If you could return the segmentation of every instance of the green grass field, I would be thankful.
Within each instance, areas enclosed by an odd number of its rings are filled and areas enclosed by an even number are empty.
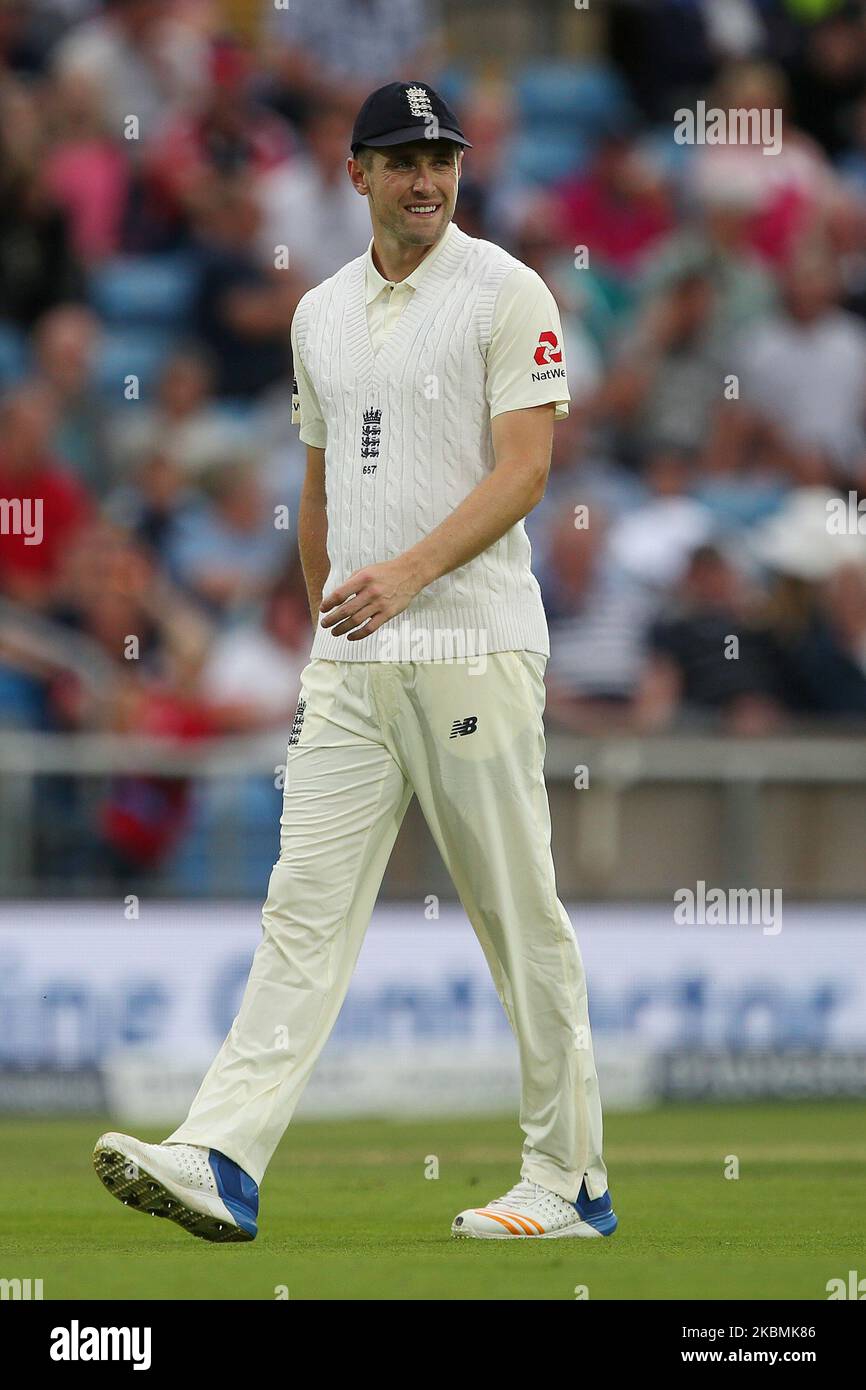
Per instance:
[[[576,1286],[586,1286],[590,1299],[826,1299],[826,1280],[866,1270],[866,1129],[862,1104],[676,1107],[608,1118],[606,1152],[620,1230],[608,1241],[452,1242],[449,1222],[461,1207],[482,1204],[517,1181],[520,1134],[513,1120],[299,1123],[290,1128],[263,1184],[260,1234],[255,1243],[214,1247],[190,1237],[172,1224],[126,1210],[103,1190],[90,1165],[92,1143],[108,1121],[3,1120],[0,1130],[0,1277],[42,1278],[45,1299],[273,1299],[284,1286],[290,1299],[575,1299]],[[739,1180],[724,1179],[727,1155],[739,1158]],[[439,1179],[424,1178],[427,1156],[438,1158]]]

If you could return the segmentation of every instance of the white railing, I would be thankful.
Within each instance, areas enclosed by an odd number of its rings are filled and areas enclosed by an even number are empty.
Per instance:
[[[756,859],[765,790],[802,785],[825,789],[866,787],[866,740],[862,736],[814,735],[799,737],[741,739],[677,734],[645,738],[591,737],[548,730],[546,772],[555,819],[564,815],[574,820],[574,852],[581,865],[592,866],[592,880],[602,897],[614,889],[620,860],[622,815],[629,794],[650,784],[672,788],[700,785],[716,790],[721,802],[720,823],[725,862],[732,881],[755,882]],[[64,776],[83,780],[94,797],[110,778],[127,775],[190,778],[201,786],[251,777],[276,778],[287,751],[284,732],[187,742],[91,733],[68,734],[0,731],[0,897],[36,893],[45,866],[37,864],[38,779]],[[226,809],[213,850],[215,859],[243,852],[233,844],[232,799],[228,793],[218,799]],[[577,767],[588,767],[593,796],[564,801],[564,790],[573,786]],[[232,863],[224,862],[220,872],[223,891],[232,884]]]

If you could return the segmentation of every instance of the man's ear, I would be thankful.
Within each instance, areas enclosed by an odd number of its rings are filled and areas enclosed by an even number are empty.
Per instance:
[[[364,165],[357,159],[350,157],[347,161],[347,171],[350,179],[356,192],[365,197],[369,195],[369,185],[367,179],[367,171]]]

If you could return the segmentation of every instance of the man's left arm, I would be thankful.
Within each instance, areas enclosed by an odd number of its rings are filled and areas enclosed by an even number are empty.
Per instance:
[[[544,493],[550,466],[554,418],[567,414],[568,394],[562,348],[562,332],[555,300],[537,275],[523,267],[509,275],[499,297],[487,359],[487,397],[490,407],[495,466],[442,523],[402,555],[356,572],[322,601],[320,624],[348,640],[361,640],[402,611],[423,588],[487,550],[538,504]]]

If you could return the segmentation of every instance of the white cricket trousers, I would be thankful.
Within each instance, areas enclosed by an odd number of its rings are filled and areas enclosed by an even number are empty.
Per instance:
[[[544,776],[544,654],[507,650],[470,661],[382,662],[311,660],[302,673],[300,701],[288,747],[279,858],[273,869],[263,913],[263,931],[238,1015],[194,1099],[187,1119],[167,1140],[210,1146],[232,1158],[259,1184],[340,1011],[401,822],[414,792],[486,958],[518,1046],[522,1081],[520,1123],[525,1135],[521,1175],[574,1202],[585,1174],[591,1199],[606,1191],[600,1096],[590,1034],[584,971],[574,931],[557,894],[550,842],[551,826]]]

